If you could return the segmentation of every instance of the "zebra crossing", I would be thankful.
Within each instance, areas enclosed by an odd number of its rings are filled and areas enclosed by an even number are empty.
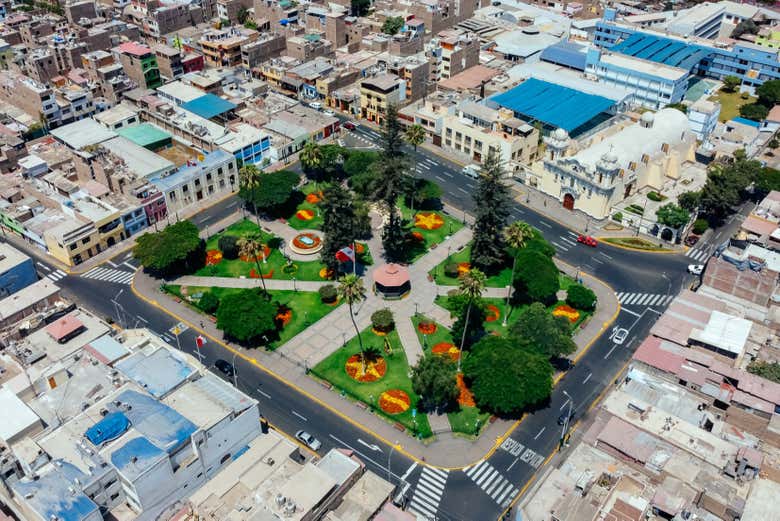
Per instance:
[[[53,282],[57,282],[67,276],[67,273],[59,269],[54,269],[40,262],[36,261],[36,264],[40,267],[39,274],[41,278],[47,278]]]
[[[674,295],[640,293],[622,292],[617,294],[618,300],[622,305],[628,305],[652,307],[662,307],[668,305],[674,297]]]
[[[466,473],[469,478],[486,493],[502,508],[506,508],[518,493],[520,490],[500,474],[496,468],[484,460],[469,468],[467,468]]]
[[[419,478],[412,498],[409,504],[409,509],[419,515],[429,519],[436,519],[436,513],[443,494],[448,476],[448,471],[429,467],[424,467]]]
[[[132,281],[134,274],[134,272],[116,269],[106,268],[98,266],[88,271],[82,275],[82,277],[91,279],[120,284],[125,284],[129,285]]]
[[[710,254],[709,247],[705,245],[701,248],[691,249],[686,252],[685,256],[693,260],[698,262],[702,262],[706,261]]]

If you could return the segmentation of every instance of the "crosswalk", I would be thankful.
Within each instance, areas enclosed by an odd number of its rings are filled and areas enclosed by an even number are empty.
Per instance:
[[[98,266],[88,271],[82,275],[82,277],[91,279],[120,284],[125,284],[129,285],[132,281],[134,274],[134,272],[116,269],[106,268]]]
[[[704,262],[709,256],[709,247],[705,245],[702,247],[688,250],[685,254],[685,256],[693,260],[700,262]]]
[[[469,478],[486,493],[502,508],[506,508],[520,491],[514,485],[500,474],[498,470],[489,463],[484,460],[469,468],[467,468],[466,473]]]
[[[674,295],[627,292],[622,292],[617,294],[618,300],[622,305],[627,305],[653,307],[662,307],[668,305],[674,297]]]
[[[433,520],[437,518],[437,511],[448,477],[448,471],[429,467],[424,467],[419,478],[412,498],[409,504],[409,509],[424,518]]]
[[[36,261],[36,263],[40,269],[38,272],[41,278],[46,278],[53,282],[57,282],[66,277],[67,273],[62,270],[58,269],[54,269],[40,262]]]

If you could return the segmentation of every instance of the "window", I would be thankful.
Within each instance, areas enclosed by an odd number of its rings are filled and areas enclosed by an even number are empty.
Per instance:
[[[77,248],[77,244],[75,243],[74,243],[69,246],[70,251],[71,250],[75,250]]]

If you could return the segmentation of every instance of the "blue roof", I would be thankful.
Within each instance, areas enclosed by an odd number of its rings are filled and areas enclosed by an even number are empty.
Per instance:
[[[612,107],[616,102],[604,97],[585,93],[577,90],[541,80],[530,78],[516,87],[508,91],[492,97],[492,101],[517,113],[521,119],[531,118],[550,126],[559,127],[570,132],[576,129]]]
[[[197,430],[196,426],[177,411],[147,395],[128,389],[116,397],[114,401],[119,401],[126,407],[123,411],[130,421],[133,428],[158,448],[168,453],[172,452],[188,439]]]
[[[711,51],[703,47],[673,39],[637,32],[611,48],[610,51],[676,67],[691,70]]]
[[[82,483],[86,482],[87,477],[73,465],[65,461],[57,460],[52,471],[42,475],[36,480],[23,480],[12,483],[11,487],[17,495],[23,497],[32,495],[25,500],[43,519],[51,519],[55,517],[61,521],[80,521],[90,518],[94,519],[95,512],[99,511],[99,507],[86,495],[82,491],[74,479],[79,477]]]
[[[121,411],[116,411],[108,414],[101,420],[95,424],[86,431],[85,435],[95,446],[99,447],[105,442],[110,441],[119,437],[130,427],[130,423],[127,417]]]
[[[742,124],[757,128],[760,127],[760,123],[756,121],[749,119],[741,117],[734,117],[736,118],[732,118],[732,121]]]
[[[163,458],[167,458],[166,453],[157,447],[144,437],[138,437],[129,441],[112,453],[110,458],[113,465],[122,473],[124,477],[132,481],[146,470],[151,467]]]
[[[210,119],[214,117],[225,113],[236,108],[236,105],[213,94],[207,94],[197,98],[181,105],[182,108],[206,119]]]
[[[139,352],[115,364],[116,368],[138,384],[154,397],[161,398],[177,387],[196,371],[195,369],[183,361],[175,357],[166,349],[160,348],[150,354]]]
[[[586,60],[587,56],[585,46],[572,42],[563,41],[550,46],[543,50],[540,56],[541,60],[555,64],[562,65],[577,70],[584,71],[586,67]]]

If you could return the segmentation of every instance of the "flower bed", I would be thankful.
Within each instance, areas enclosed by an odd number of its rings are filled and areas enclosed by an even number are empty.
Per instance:
[[[500,317],[500,311],[498,307],[492,304],[488,304],[485,309],[486,313],[485,322],[493,322],[497,321]]]
[[[470,271],[470,263],[468,262],[460,262],[457,266],[458,277],[460,278],[461,277]]]
[[[470,407],[474,407],[476,406],[473,393],[469,390],[465,384],[463,374],[458,372],[457,377],[457,384],[460,392],[459,396],[457,400],[461,406]]]
[[[345,365],[345,371],[351,378],[359,382],[373,382],[382,378],[386,374],[387,366],[384,357],[378,357],[377,359],[367,361],[365,367],[365,372],[363,372],[363,363],[361,354],[356,354],[349,357]]]
[[[431,322],[420,322],[417,327],[419,332],[425,335],[430,335],[435,333],[437,329],[436,323]]]
[[[311,204],[317,204],[321,201],[323,196],[322,191],[318,191],[320,192],[314,192],[307,194],[306,199],[305,197],[306,202],[310,203]]]
[[[290,242],[290,246],[293,252],[305,255],[316,253],[322,249],[323,243],[322,239],[317,234],[310,232],[305,232],[297,234]]]
[[[207,266],[219,264],[223,258],[223,253],[219,250],[208,250],[205,263]]]
[[[391,389],[382,393],[379,398],[379,407],[386,413],[392,415],[401,414],[409,409],[411,401],[407,393],[399,389]]]
[[[296,218],[303,221],[309,221],[313,219],[315,215],[314,211],[313,210],[305,209],[301,209],[303,210],[298,210],[296,213]]]
[[[261,278],[261,275],[259,275],[255,268],[252,268],[249,274],[250,278],[257,279]],[[262,274],[262,278],[265,279],[269,279],[273,278],[274,272],[272,268],[268,273],[266,273]]]
[[[453,361],[457,361],[460,357],[460,351],[454,344],[447,342],[440,342],[432,346],[431,351],[433,354],[443,356],[449,356]]]
[[[283,327],[288,325],[292,319],[293,315],[292,308],[280,308],[275,317],[276,322]]]
[[[417,231],[413,231],[411,234],[412,239],[416,241],[417,242],[422,242],[424,241],[424,237],[421,233]]]
[[[568,305],[563,304],[556,307],[551,313],[555,316],[561,316],[565,317],[573,324],[579,320],[580,316],[580,312]]]
[[[414,220],[414,226],[426,230],[434,230],[440,228],[444,225],[444,220],[437,212],[420,212],[415,215]]]
[[[327,280],[332,280],[334,276],[334,271],[325,267],[324,267],[320,269],[319,274],[320,278]]]

